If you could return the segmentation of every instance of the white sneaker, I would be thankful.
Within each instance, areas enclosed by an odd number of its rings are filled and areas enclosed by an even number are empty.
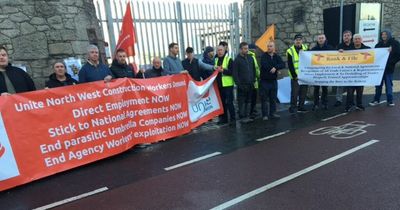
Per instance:
[[[388,102],[387,105],[391,107],[394,107],[396,105],[392,102]]]
[[[373,101],[368,104],[371,106],[375,106],[379,105],[379,101],[374,101],[376,100]]]

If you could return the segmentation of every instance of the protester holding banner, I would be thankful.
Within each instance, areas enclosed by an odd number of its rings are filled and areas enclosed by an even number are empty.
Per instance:
[[[374,106],[378,105],[380,101],[380,96],[381,98],[383,84],[385,84],[387,100],[387,106],[394,106],[393,97],[393,75],[396,63],[400,60],[400,45],[398,41],[393,38],[389,30],[381,31],[380,37],[380,41],[374,48],[390,48],[390,52],[389,56],[384,73],[381,84],[375,88],[375,93],[374,100],[368,105]]]
[[[253,89],[252,94],[250,109],[250,115],[253,119],[255,118],[257,114],[257,110],[255,109],[257,101],[257,97],[258,93],[260,76],[260,67],[257,60],[256,54],[256,50],[257,46],[254,44],[250,44],[249,47],[249,55],[251,55],[254,61],[256,70],[256,78]]]
[[[178,57],[179,51],[179,47],[177,43],[170,43],[168,47],[169,51],[169,55],[168,56],[164,58],[163,66],[164,72],[163,70],[163,75],[172,75],[182,73],[187,73],[186,69],[185,71],[184,69],[181,62]]]
[[[164,75],[164,68],[163,70],[161,63],[161,59],[158,57],[154,57],[152,63],[153,65],[151,69],[144,70],[140,70],[136,76],[136,78],[141,78],[145,79],[148,78],[152,78],[159,77]]]
[[[235,108],[233,103],[234,97],[233,89],[234,87],[234,81],[232,75],[233,61],[226,53],[225,47],[220,44],[217,48],[217,56],[215,60],[215,65],[220,72],[217,77],[217,82],[221,97],[222,104],[224,109],[224,114],[220,115],[218,124],[225,124],[229,122],[228,117],[228,111],[230,116],[230,122],[232,123],[236,121],[235,112]]]
[[[30,76],[23,70],[19,68],[13,66],[9,63],[8,56],[8,51],[4,46],[0,46],[0,92],[2,96],[17,93],[32,91],[36,90],[34,83]]]
[[[182,63],[183,68],[187,70],[193,79],[197,81],[201,81],[201,70],[199,65],[199,61],[198,59],[194,57],[194,50],[192,47],[188,47],[186,50],[186,59],[183,60]]]
[[[99,58],[99,51],[97,46],[93,45],[89,45],[87,49],[87,56],[88,54],[87,62],[81,69],[79,72],[79,82],[82,83],[97,81],[103,80],[107,82],[111,81],[112,77],[112,73],[108,67],[104,64],[100,63]]]
[[[242,42],[239,47],[240,51],[236,57],[233,63],[233,75],[234,81],[237,86],[237,96],[239,112],[239,118],[245,123],[253,121],[253,120],[249,118],[249,111],[252,92],[254,84],[256,77],[256,73],[254,60],[248,53],[249,48],[247,42]]]
[[[131,66],[127,64],[127,60],[126,62],[127,57],[127,53],[123,49],[119,49],[116,51],[116,55],[114,59],[110,68],[111,71],[116,78],[134,78],[134,72]]]
[[[215,53],[214,52],[214,48],[210,46],[207,46],[204,50],[202,57],[199,61],[200,69],[201,67],[202,77],[203,79],[207,79],[213,73],[215,69],[214,62],[214,58]]]
[[[307,46],[303,44],[303,37],[300,33],[294,36],[294,44],[286,52],[289,71],[289,75],[291,79],[291,96],[289,112],[293,114],[296,110],[296,106],[298,112],[303,112],[308,111],[304,107],[305,100],[308,88],[307,85],[299,85],[298,81],[299,67],[299,54],[300,50],[305,50],[303,51],[309,50]]]
[[[338,45],[337,49],[341,52],[342,52],[345,50],[351,50],[353,49],[352,36],[352,32],[348,30],[345,30],[343,33],[343,42]],[[343,92],[348,92],[346,91],[348,90],[344,91],[345,87],[339,86],[337,86],[336,89],[336,101],[334,105],[336,107],[341,106],[342,104]]]
[[[366,108],[362,105],[362,101],[363,91],[364,87],[362,86],[349,86],[351,87],[347,87],[347,95],[346,106],[345,111],[348,112],[351,110],[354,105],[354,92],[356,92],[356,109],[364,111],[365,109]],[[353,36],[353,40],[354,50],[366,49],[370,49],[371,48],[367,46],[362,43],[362,38],[360,34],[356,34]]]
[[[261,105],[263,120],[278,118],[281,116],[275,114],[276,110],[276,103],[278,86],[277,79],[279,70],[285,68],[285,64],[282,59],[275,51],[275,43],[271,41],[267,45],[267,52],[262,54],[260,64],[261,64],[260,79],[260,89]],[[269,111],[267,104],[267,99],[269,99]]]
[[[60,61],[57,61],[53,66],[54,73],[51,74],[48,81],[46,81],[45,86],[47,88],[52,88],[65,86],[78,84],[78,81],[77,81],[71,77],[71,75],[66,72],[66,68],[64,62]]]
[[[315,110],[319,109],[320,103],[320,87],[321,87],[322,91],[321,100],[322,108],[325,110],[329,109],[328,108],[328,86],[319,86],[314,86],[314,104],[312,109]],[[317,36],[317,42],[316,46],[311,49],[313,51],[321,51],[334,50],[334,48],[328,44],[325,34],[321,34]]]

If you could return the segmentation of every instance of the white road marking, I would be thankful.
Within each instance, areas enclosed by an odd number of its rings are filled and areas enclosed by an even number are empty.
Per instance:
[[[330,163],[331,163],[337,160],[353,153],[364,148],[376,143],[380,141],[378,140],[372,140],[363,144],[346,151],[340,154],[320,162],[316,164],[306,168],[302,170],[285,177],[268,184],[252,191],[242,195],[224,203],[213,208],[210,210],[220,210],[228,208],[245,200],[264,192],[277,186],[292,180],[300,176],[310,172]]]
[[[290,130],[288,130],[275,134],[261,138],[255,140],[260,142],[262,141],[270,139],[276,137],[286,134],[290,132]]]
[[[45,210],[69,203],[86,197],[92,196],[92,195],[100,193],[108,190],[108,188],[107,187],[103,187],[96,190],[92,191],[76,196],[72,197],[59,201],[53,203],[40,207],[33,209],[34,210]]]
[[[178,164],[168,167],[167,167],[163,169],[167,171],[171,170],[184,166],[197,162],[213,157],[219,155],[223,153],[220,152],[217,152],[210,154],[196,158],[192,160],[186,161],[182,163]]]
[[[388,102],[385,100],[383,100],[378,103],[378,104],[382,104]]]
[[[330,126],[319,128],[315,130],[309,132],[310,135],[328,135],[332,138],[337,139],[349,139],[367,133],[366,129],[365,131],[364,129],[371,126],[375,126],[375,124],[370,124],[363,121],[354,121],[352,122],[337,126]]]
[[[347,113],[342,113],[337,115],[327,118],[320,120],[322,121],[326,121],[337,118],[343,116],[347,115]]]

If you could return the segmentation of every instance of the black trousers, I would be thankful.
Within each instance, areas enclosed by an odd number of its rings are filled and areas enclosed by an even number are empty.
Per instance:
[[[355,105],[354,102],[354,92],[356,92],[356,104],[357,106],[362,105],[362,101],[363,91],[364,87],[362,86],[350,86],[352,87],[347,87],[347,94],[346,107],[350,107]]]
[[[321,101],[322,105],[327,105],[328,103],[327,99],[328,95],[328,87],[326,86],[314,86],[314,105],[319,105],[320,99],[320,87],[322,90]]]
[[[253,84],[241,84],[243,85],[238,85],[237,90],[237,95],[239,114],[239,118],[245,118],[249,116],[250,112],[250,104],[253,91]]]
[[[231,122],[232,121],[234,121],[236,117],[235,116],[235,110],[233,100],[234,102],[233,86],[229,87],[220,87],[219,90],[220,88],[221,99],[224,111],[224,114],[220,116],[220,119],[223,121],[227,122],[228,120],[228,114],[229,112]]]
[[[270,81],[266,81],[262,80],[261,82],[260,80],[260,91],[259,89],[261,101],[262,117],[271,116],[276,112],[276,105],[277,93],[278,85],[276,80]],[[268,100],[269,104],[267,102]]]
[[[254,114],[252,113],[256,110],[255,109],[257,102],[258,89],[254,87],[253,87],[251,99],[250,112],[250,114]]]

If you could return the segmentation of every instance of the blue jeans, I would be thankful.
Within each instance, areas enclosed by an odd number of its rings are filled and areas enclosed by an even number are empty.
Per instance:
[[[382,94],[382,89],[384,83],[385,85],[385,90],[387,98],[387,102],[389,103],[393,102],[393,74],[384,74],[383,78],[380,85],[378,86],[376,86],[374,100],[379,102]]]

